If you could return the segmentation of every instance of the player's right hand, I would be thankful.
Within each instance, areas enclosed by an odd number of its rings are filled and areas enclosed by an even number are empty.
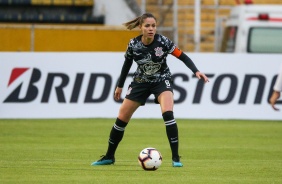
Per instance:
[[[116,101],[120,100],[121,95],[122,91],[122,89],[123,88],[117,87],[114,94],[114,98]]]

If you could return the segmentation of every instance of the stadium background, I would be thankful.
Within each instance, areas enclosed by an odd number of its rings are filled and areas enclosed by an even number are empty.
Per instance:
[[[139,33],[139,30],[128,31],[120,24],[135,17],[143,12],[152,12],[158,19],[158,31],[166,35],[179,45],[180,48],[186,52],[219,52],[220,32],[222,28],[231,8],[239,3],[243,3],[243,0],[202,0],[200,12],[200,31],[199,40],[194,40],[195,30],[195,0],[189,0],[114,0],[116,1],[104,0],[15,0],[7,1],[3,0],[0,3],[0,51],[36,51],[34,52],[49,51],[124,51],[126,47],[128,40]],[[282,0],[253,0],[253,4],[282,4]],[[174,18],[176,11],[177,19]]]

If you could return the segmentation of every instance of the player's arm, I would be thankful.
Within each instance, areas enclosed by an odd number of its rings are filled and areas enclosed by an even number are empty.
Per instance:
[[[193,61],[183,52],[178,48],[177,49],[177,46],[171,54],[182,61],[197,77],[197,78],[201,79],[201,78],[206,82],[208,82],[209,81],[205,74],[201,73],[197,68]]]
[[[199,71],[192,60],[183,52],[178,48],[175,48],[173,52],[171,54],[182,61],[183,61],[186,66],[195,74]]]
[[[128,59],[126,58],[123,65],[119,79],[118,85],[116,85],[120,88],[123,88],[126,78],[133,63],[133,60],[132,59]]]
[[[114,95],[114,99],[118,101],[119,99],[120,101],[121,92],[122,94],[122,89],[124,85],[126,78],[132,65],[133,61],[132,59],[128,59],[126,58],[123,65],[119,79],[118,84],[115,91]]]

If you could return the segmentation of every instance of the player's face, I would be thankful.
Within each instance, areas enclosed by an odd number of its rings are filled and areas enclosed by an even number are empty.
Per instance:
[[[141,30],[144,37],[148,39],[153,39],[156,32],[156,20],[153,18],[150,17],[145,19],[144,20],[141,26]]]

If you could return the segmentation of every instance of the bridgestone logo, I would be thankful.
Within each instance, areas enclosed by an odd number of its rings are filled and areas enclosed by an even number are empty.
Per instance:
[[[14,81],[19,80],[25,72],[30,71],[30,76],[28,80],[24,80],[9,93],[5,98],[4,103],[28,103],[39,99],[41,103],[48,103],[50,100],[51,93],[54,93],[58,103],[79,103],[79,99],[83,99],[83,103],[99,103],[103,102],[109,98],[113,98],[113,94],[110,94],[113,81],[117,83],[118,79],[113,79],[110,74],[104,73],[92,73],[88,74],[84,73],[77,73],[73,75],[61,72],[56,72],[44,73],[47,79],[42,79],[43,73],[37,68],[14,68],[11,72],[7,87],[10,88]],[[253,104],[261,104],[263,100],[268,101],[277,75],[273,76],[270,87],[266,90],[266,82],[267,78],[261,74],[245,74],[243,80],[239,83],[239,79],[236,75],[231,73],[217,75],[213,74],[207,74],[207,75],[213,83],[211,90],[206,92],[210,93],[211,101],[215,104],[227,104],[236,100],[236,103],[241,104],[247,103],[247,99],[251,98]],[[175,73],[173,76],[173,81],[189,82],[191,80],[196,80],[197,82],[196,87],[192,89],[189,88],[189,95],[193,95],[191,103],[200,105],[205,87],[203,80],[199,80],[194,76],[189,76],[183,73]],[[188,88],[184,85],[180,85],[175,82],[173,83],[174,92],[179,94],[175,100],[175,104],[184,102],[188,95]],[[256,92],[252,94],[248,94],[251,86],[255,86]],[[223,89],[222,84],[227,82],[229,87]],[[98,85],[97,80],[103,80],[103,84]],[[154,100],[148,99],[147,103],[154,103]],[[264,98],[263,93],[267,91],[268,95]],[[131,80],[132,72],[128,76],[128,80]],[[87,84],[85,89],[82,88],[82,84]],[[66,92],[66,88],[71,89],[71,91]],[[224,90],[224,95],[219,92]],[[23,85],[28,86],[23,89]],[[122,99],[117,103],[121,103],[123,99]]]

